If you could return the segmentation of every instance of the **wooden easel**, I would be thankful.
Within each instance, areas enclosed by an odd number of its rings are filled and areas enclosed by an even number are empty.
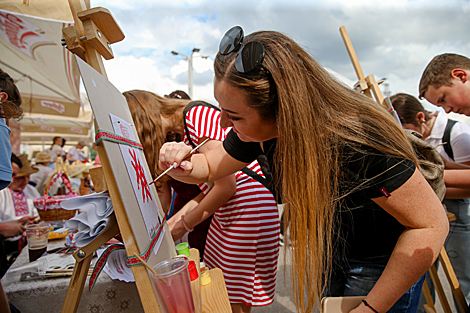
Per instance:
[[[374,94],[375,100],[378,104],[383,106],[388,110],[388,106],[383,96],[379,87],[379,83],[377,83],[373,74],[369,74],[366,78],[363,72],[351,41],[347,32],[345,26],[340,26],[340,33],[342,37],[349,55],[359,81],[354,85],[355,91],[362,92],[369,97],[373,98],[371,92]]]
[[[103,76],[107,78],[101,55],[108,59],[113,57],[110,44],[123,40],[124,35],[109,11],[103,8],[90,9],[90,1],[68,0],[74,20],[75,25],[64,29],[63,33],[65,41],[69,50],[84,60]],[[74,253],[76,263],[63,307],[62,312],[76,312],[78,307],[94,251],[100,247],[120,232],[128,254],[139,254],[139,250],[135,242],[115,180],[107,155],[101,143],[97,147],[99,153],[104,175],[118,224],[116,224],[98,237],[93,242]],[[145,267],[133,267],[133,273],[145,312],[161,312]]]
[[[365,77],[360,65],[355,51],[345,27],[341,25],[340,32],[358,78],[358,81],[354,87],[356,91],[361,92],[375,100],[379,104],[389,111],[393,108],[389,98],[384,98],[379,87],[379,83],[377,83],[373,74]],[[461,312],[468,312],[469,307],[461,289],[454,271],[444,247],[443,246],[439,254],[439,258],[457,303]],[[451,313],[451,308],[443,290],[442,285],[437,273],[435,265],[432,265],[429,271],[431,277],[442,306],[445,313]],[[427,304],[424,307],[427,313],[436,313],[434,304],[426,280],[423,285],[423,295],[425,296]],[[455,220],[455,214],[448,213],[449,222]]]
[[[139,243],[135,234],[139,230],[135,228],[135,218],[128,215],[124,203],[129,203],[130,200],[121,196],[123,183],[117,181],[113,172],[116,165],[108,156],[107,151],[110,147],[118,149],[115,143],[101,142],[96,146],[101,159],[104,181],[100,186],[106,186],[112,202],[117,223],[113,225],[89,244],[73,254],[76,263],[63,307],[61,312],[76,312],[78,307],[94,251],[103,245],[120,232],[128,256],[137,255],[143,250],[141,242],[139,250]],[[79,57],[94,69],[97,73],[94,78],[98,82],[102,81],[107,78],[101,57],[108,59],[114,58],[110,44],[123,40],[125,36],[108,10],[104,8],[96,8],[90,9],[90,0],[68,0],[76,26],[67,27],[63,31],[64,39],[68,49]],[[207,288],[202,289],[204,312],[230,312],[230,306],[221,269],[212,269],[211,274],[215,282]],[[160,308],[151,283],[149,275],[145,266],[133,266],[132,269],[141,302],[145,312],[160,312]],[[169,259],[176,254],[173,241],[167,226],[165,224],[165,233],[157,257],[152,252],[149,260],[155,264],[157,258]],[[95,113],[95,129],[99,128]],[[143,160],[144,164],[148,171],[145,160]],[[160,208],[159,201],[156,199]]]

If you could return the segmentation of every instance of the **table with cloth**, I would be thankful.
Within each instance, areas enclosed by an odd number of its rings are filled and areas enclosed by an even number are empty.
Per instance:
[[[3,287],[9,301],[19,309],[23,313],[34,312],[60,312],[62,308],[69,285],[71,277],[49,278],[34,280],[28,280],[11,283],[5,281],[6,274],[2,281]],[[116,280],[112,280],[107,274],[101,273],[94,287],[92,293],[88,293],[88,279],[84,289],[77,312],[103,313],[108,312],[144,312],[135,283],[128,283]],[[25,247],[11,268],[16,268],[29,262],[28,249]],[[60,247],[64,247],[65,239],[59,239],[55,240],[50,240],[48,244],[48,251]]]

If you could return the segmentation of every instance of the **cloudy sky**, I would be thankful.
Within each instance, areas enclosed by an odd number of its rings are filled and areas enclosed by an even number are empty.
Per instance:
[[[428,62],[437,54],[449,52],[470,56],[470,0],[331,0],[249,0],[224,1],[204,0],[91,0],[92,7],[101,6],[110,10],[126,36],[124,40],[113,45],[115,59],[105,62],[108,78],[119,90],[144,89],[163,95],[177,89],[187,90],[188,64],[183,57],[171,55],[172,49],[190,56],[193,48],[200,48],[200,56],[210,57],[204,59],[194,54],[194,99],[201,99],[215,103],[212,92],[213,71],[212,67],[220,39],[227,30],[236,24],[242,26],[246,34],[260,30],[274,30],[284,33],[298,42],[320,63],[354,82],[357,78],[339,32],[339,26],[345,26],[353,44],[365,75],[374,74],[377,80],[385,78],[391,93],[404,92],[417,96],[420,76]],[[422,102],[428,108],[433,109],[427,102]]]

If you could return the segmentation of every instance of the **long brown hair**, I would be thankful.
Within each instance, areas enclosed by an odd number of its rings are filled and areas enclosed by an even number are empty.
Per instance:
[[[160,148],[166,140],[167,134],[162,131],[162,117],[170,118],[173,125],[177,128],[183,129],[182,109],[191,101],[185,100],[165,98],[148,91],[138,90],[131,90],[123,93],[127,101],[140,140],[143,146],[146,159],[153,178],[155,178],[162,172],[158,165],[158,153]],[[161,187],[161,183],[157,182],[156,187]],[[179,112],[182,114],[175,114]]]
[[[258,110],[260,115],[276,122],[278,130],[278,138],[274,164],[276,171],[275,181],[282,184],[282,197],[285,204],[285,227],[289,226],[289,236],[295,247],[292,251],[292,273],[295,304],[298,310],[311,312],[314,305],[318,305],[325,287],[325,274],[331,269],[335,217],[343,195],[339,194],[339,186],[342,173],[340,147],[349,146],[355,149],[360,149],[361,145],[369,146],[388,154],[412,160],[417,163],[411,146],[400,127],[386,111],[370,99],[354,91],[336,80],[301,47],[285,35],[270,30],[251,34],[244,39],[244,43],[256,40],[261,42],[265,49],[265,57],[262,64],[264,68],[254,70],[248,73],[239,73],[234,66],[234,60],[237,54],[217,55],[214,65],[216,78],[238,88],[248,96],[248,105]]]

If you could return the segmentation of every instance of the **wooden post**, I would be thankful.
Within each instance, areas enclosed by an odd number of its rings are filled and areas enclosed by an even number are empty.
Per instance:
[[[377,83],[373,74],[369,74],[366,78],[361,67],[355,51],[351,41],[347,32],[345,26],[340,26],[340,33],[342,37],[348,53],[358,78],[358,81],[354,87],[358,92],[362,92],[366,95],[373,99],[375,96],[375,101],[386,109],[389,109],[382,94],[378,83]],[[375,95],[372,98],[372,92]]]
[[[358,78],[358,83],[356,83],[356,91],[359,87],[359,91],[363,91],[367,96],[371,97],[370,91],[368,89],[367,82],[366,84],[365,76],[361,67],[354,48],[347,32],[345,26],[340,26],[340,33],[342,37],[353,66],[355,71]]]

